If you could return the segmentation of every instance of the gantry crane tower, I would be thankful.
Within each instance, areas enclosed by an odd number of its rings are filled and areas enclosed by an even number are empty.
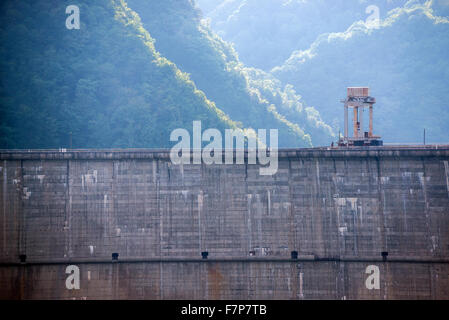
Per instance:
[[[369,95],[370,91],[368,87],[347,87],[347,98],[341,101],[344,105],[344,136],[339,139],[339,146],[380,146],[384,144],[380,136],[373,135],[373,106],[376,102],[375,98]],[[348,118],[349,108],[353,108],[353,137],[349,136],[348,127],[349,123]],[[369,109],[369,131],[364,131],[363,122],[365,109]]]

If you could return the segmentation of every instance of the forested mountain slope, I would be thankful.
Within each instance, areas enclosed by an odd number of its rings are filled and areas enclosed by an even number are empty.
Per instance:
[[[169,139],[171,131],[176,128],[192,129],[192,120],[203,120],[203,128],[217,128],[223,132],[225,128],[278,128],[280,146],[309,146],[313,144],[328,144],[332,137],[332,132],[315,110],[303,106],[290,86],[285,86],[270,76],[244,67],[239,61],[233,48],[200,24],[199,14],[191,1],[122,1],[116,0],[78,1],[81,25],[79,30],[65,28],[66,7],[74,3],[67,1],[5,1],[0,4],[0,148],[47,148],[68,147],[71,135],[73,147],[83,148],[96,147],[168,147],[173,144]]]
[[[446,55],[449,50],[449,2],[445,0],[400,0],[396,1],[378,0],[369,2],[354,0],[335,1],[323,0],[290,1],[264,0],[214,0],[205,5],[206,0],[198,0],[199,7],[205,6],[205,15],[214,31],[228,41],[233,42],[243,62],[264,69],[273,77],[279,79],[283,85],[291,84],[296,92],[301,95],[306,104],[318,110],[325,122],[331,124],[335,131],[342,130],[343,111],[339,99],[344,98],[346,86],[369,86],[378,102],[375,114],[375,131],[383,136],[386,142],[413,143],[422,142],[423,129],[427,128],[428,142],[449,142],[449,106],[446,98],[449,94],[449,63]],[[374,13],[373,6],[379,11],[379,25],[371,24]]]
[[[306,48],[322,33],[344,30],[355,21],[364,20],[370,15],[365,12],[370,5],[376,5],[379,9],[379,13],[384,15],[388,11],[404,4],[407,0],[396,0],[392,1],[382,0],[365,1],[353,0],[196,0],[198,7],[204,10],[204,18],[208,19],[212,29],[226,41],[233,42],[242,62],[248,65],[268,71],[272,68],[281,64],[290,56],[293,51]]]
[[[223,129],[235,125],[212,102],[208,101],[203,93],[197,90],[193,82],[172,63],[158,54],[154,47],[154,41],[140,24],[139,18],[120,1],[99,0],[80,3],[81,25],[79,30],[65,28],[67,1],[11,1],[2,3],[0,22],[0,40],[2,44],[0,55],[1,82],[0,87],[1,106],[0,135],[0,148],[37,148],[68,147],[70,131],[72,132],[73,147],[159,147],[170,145],[169,136],[172,129],[179,127],[191,128],[193,120],[203,120],[209,126]]]
[[[259,128],[279,128],[280,146],[304,146],[329,144],[332,139],[332,132],[330,127],[322,121],[318,112],[312,108],[307,108],[301,103],[300,98],[290,86],[286,86],[262,71],[245,67],[239,60],[237,54],[231,46],[216,35],[206,26],[200,23],[200,12],[196,10],[192,1],[183,0],[150,1],[140,0],[127,0],[129,7],[136,11],[141,18],[144,26],[156,40],[156,49],[173,62],[183,71],[187,72],[201,90],[225,112],[234,120],[240,122],[244,127]]]

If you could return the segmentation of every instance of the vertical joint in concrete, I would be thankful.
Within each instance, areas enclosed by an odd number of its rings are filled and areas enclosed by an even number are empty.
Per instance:
[[[347,139],[348,137],[348,106],[346,103],[344,106],[344,138]]]

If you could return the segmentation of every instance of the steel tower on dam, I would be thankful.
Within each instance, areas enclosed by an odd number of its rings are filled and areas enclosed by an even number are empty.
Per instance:
[[[247,164],[219,165],[174,165],[169,159],[169,150],[0,150],[0,299],[449,299],[449,146],[380,147],[373,146],[279,150],[279,168],[274,176],[259,175],[259,166]]]

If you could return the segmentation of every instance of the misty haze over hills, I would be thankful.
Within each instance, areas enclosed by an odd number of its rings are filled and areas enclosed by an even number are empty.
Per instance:
[[[192,120],[201,120],[204,128],[279,129],[279,147],[304,147],[328,145],[335,140],[342,127],[343,109],[339,100],[345,96],[347,86],[369,86],[378,103],[375,112],[375,133],[382,135],[386,142],[420,142],[425,127],[432,142],[448,142],[449,132],[448,86],[449,66],[447,62],[449,1],[362,0],[284,0],[175,0],[79,1],[81,26],[79,30],[65,29],[66,8],[72,1],[4,1],[0,6],[0,148],[49,148],[68,147],[71,135],[74,148],[124,147],[171,147],[170,132],[177,128],[192,129]],[[380,23],[378,28],[365,22],[373,12],[365,10],[374,4],[379,9]]]
[[[449,142],[449,106],[446,98],[449,94],[448,80],[449,70],[447,55],[449,47],[449,0],[423,1],[357,1],[336,1],[314,0],[303,1],[245,0],[210,1],[198,0],[199,7],[204,7],[204,19],[216,33],[232,43],[244,63],[263,69],[285,84],[291,84],[308,106],[313,106],[321,115],[324,121],[332,126],[335,132],[342,130],[343,112],[339,99],[344,98],[346,86],[370,86],[372,95],[378,98],[375,113],[375,131],[383,136],[385,142],[421,142],[424,127],[432,142]],[[373,12],[366,12],[370,5],[379,7],[380,24],[378,28],[364,25]]]

